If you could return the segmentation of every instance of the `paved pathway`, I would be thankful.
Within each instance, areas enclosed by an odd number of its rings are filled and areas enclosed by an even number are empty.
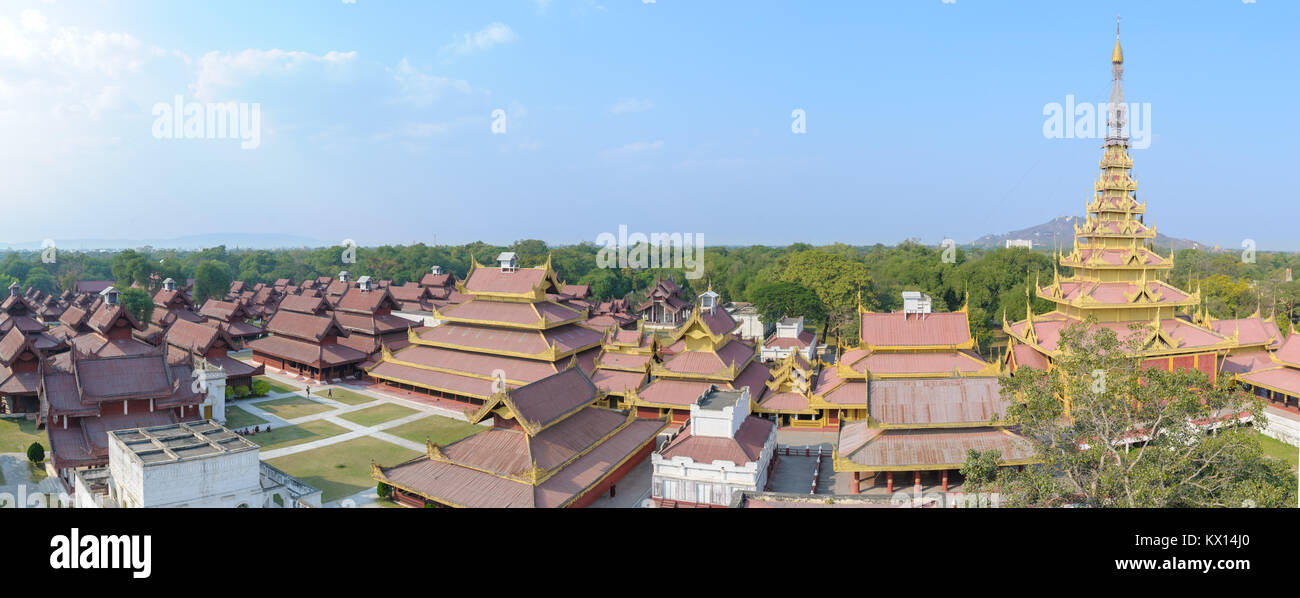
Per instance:
[[[3,476],[3,482],[0,486],[0,507],[11,508],[16,507],[19,500],[24,501],[24,507],[44,506],[35,496],[39,494],[50,494],[57,495],[65,491],[57,477],[47,477],[34,484],[31,479],[31,468],[25,454],[19,453],[0,453],[0,472]]]
[[[240,400],[230,404],[239,407],[250,414],[266,420],[272,428],[297,425],[322,420],[349,430],[344,433],[288,447],[261,451],[261,460],[269,460],[364,437],[371,437],[423,453],[426,445],[392,435],[383,431],[434,415],[464,420],[465,415],[438,406],[407,399],[386,393],[374,392],[365,388],[332,384],[313,386],[309,397],[302,391],[288,393],[276,392],[265,397]],[[290,397],[302,397],[331,408],[330,410],[290,419],[283,418],[261,408],[258,404]],[[385,404],[393,404],[416,410],[410,414],[371,426],[365,426],[339,417],[348,413]],[[331,386],[376,399],[366,403],[352,405],[332,399],[325,394]],[[268,377],[279,382],[297,385],[301,382],[285,375],[268,371]]]

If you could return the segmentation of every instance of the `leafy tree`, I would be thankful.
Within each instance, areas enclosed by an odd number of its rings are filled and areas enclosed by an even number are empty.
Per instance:
[[[229,291],[232,280],[231,270],[224,262],[213,260],[208,260],[199,264],[195,272],[195,300],[200,304],[210,298],[222,299]]]
[[[136,320],[142,324],[148,324],[151,318],[154,307],[153,301],[148,293],[142,289],[138,288],[129,288],[120,292],[119,299],[120,303]]]
[[[869,308],[874,306],[875,287],[864,264],[839,254],[816,249],[792,254],[774,264],[776,281],[792,282],[809,289],[815,293],[825,309],[825,317],[830,327],[839,331],[856,333],[856,314],[859,292],[861,292],[864,304]]]
[[[1240,423],[1231,414],[1251,415],[1257,426],[1262,420],[1262,402],[1222,376],[1214,384],[1200,371],[1169,371],[1144,367],[1136,355],[1152,332],[1148,326],[1134,324],[1123,342],[1112,330],[1095,326],[1095,320],[1065,328],[1059,341],[1063,352],[1048,372],[1024,368],[1002,381],[1002,392],[1012,403],[1007,415],[1034,446],[1040,465],[1029,467],[1024,474],[1004,469],[998,480],[1011,504],[1048,505],[1079,503],[1102,507],[1239,507],[1247,499],[1259,506],[1293,506],[1296,502],[1295,476],[1284,463],[1265,458],[1257,431]],[[1223,417],[1221,426],[1211,433],[1192,423]]]
[[[42,267],[37,266],[30,269],[24,284],[25,287],[35,288],[46,293],[56,293],[58,288],[56,280]]]
[[[26,454],[29,460],[33,464],[38,464],[45,460],[45,451],[42,445],[37,442],[33,442],[27,449]]]
[[[1001,452],[995,449],[982,452],[973,449],[969,449],[964,463],[960,470],[965,481],[967,493],[979,492],[982,488],[994,482],[998,474],[998,466],[1001,460]]]
[[[750,293],[749,299],[753,302],[763,321],[774,322],[784,316],[805,316],[810,322],[819,323],[825,321],[825,310],[821,301],[813,291],[801,285],[791,282],[775,282],[758,287]]]
[[[376,489],[378,497],[382,499],[386,499],[390,497],[392,492],[391,486],[380,481],[377,485]]]

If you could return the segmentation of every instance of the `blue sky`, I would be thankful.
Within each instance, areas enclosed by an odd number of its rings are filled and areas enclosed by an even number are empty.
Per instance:
[[[538,237],[554,244],[588,241],[625,223],[631,231],[702,233],[708,244],[893,243],[909,238],[969,240],[1083,212],[1100,154],[1098,139],[1045,139],[1043,107],[1071,96],[1093,103],[1108,99],[1115,14],[1121,14],[1127,99],[1151,104],[1151,146],[1133,153],[1139,189],[1160,229],[1167,234],[1235,247],[1249,237],[1262,248],[1300,249],[1300,159],[1294,101],[1300,94],[1300,3],[1271,0],[1173,3],[928,1],[828,2],[579,0],[454,2],[303,0],[198,2],[91,0],[2,0],[0,9],[0,241],[71,238],[161,238],[223,232],[281,232],[328,240],[355,239],[362,244],[496,242]],[[246,102],[260,105],[260,146],[245,151],[235,139],[155,139],[153,107],[180,95],[188,102]],[[806,111],[807,134],[790,132],[794,109]],[[504,110],[506,133],[492,134],[493,110]]]

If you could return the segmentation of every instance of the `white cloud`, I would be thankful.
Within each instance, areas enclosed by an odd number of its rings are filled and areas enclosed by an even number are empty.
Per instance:
[[[397,66],[389,69],[400,89],[399,102],[419,107],[426,107],[431,105],[449,91],[468,94],[476,90],[466,81],[447,78],[420,71],[413,67],[407,59],[403,58]]]
[[[23,27],[29,31],[40,33],[46,32],[48,28],[48,21],[44,15],[39,11],[34,9],[28,9],[21,12],[20,21]]]
[[[612,114],[619,114],[640,112],[644,112],[653,108],[653,103],[650,99],[641,100],[630,98],[624,98],[615,103],[610,110]]]
[[[438,54],[442,56],[453,55],[465,55],[490,49],[496,46],[511,43],[518,39],[515,33],[509,26],[499,22],[494,22],[472,34],[468,33],[463,34],[463,38],[446,46]]]
[[[200,59],[198,78],[193,86],[195,97],[201,100],[217,99],[223,89],[236,86],[261,76],[301,72],[314,66],[328,70],[344,67],[355,61],[358,53],[332,51],[319,55],[298,51],[284,51],[279,49],[263,50],[248,49],[235,54],[211,51]]]
[[[661,149],[665,143],[661,140],[644,141],[629,143],[619,147],[610,149],[606,153],[615,155],[644,153]]]

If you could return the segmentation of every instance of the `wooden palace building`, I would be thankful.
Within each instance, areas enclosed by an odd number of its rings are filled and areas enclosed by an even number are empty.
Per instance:
[[[428,443],[426,455],[391,467],[372,464],[372,478],[392,487],[396,501],[413,506],[500,508],[555,508],[587,506],[604,494],[651,453],[665,422],[638,418],[635,413],[594,406],[601,394],[584,372],[575,366],[519,387],[494,393],[469,418],[475,424],[491,416],[494,427],[446,446]]]
[[[457,283],[459,293],[469,297],[462,302],[433,307],[436,318],[444,323],[434,327],[408,331],[409,345],[394,351],[384,346],[379,361],[367,368],[368,376],[388,386],[420,394],[456,401],[469,406],[479,406],[490,400],[496,390],[518,388],[559,373],[574,363],[590,373],[604,335],[583,325],[588,311],[564,303],[563,287],[548,261],[542,266],[520,269],[513,254],[503,254],[497,267],[485,267],[474,261],[465,281]]]

